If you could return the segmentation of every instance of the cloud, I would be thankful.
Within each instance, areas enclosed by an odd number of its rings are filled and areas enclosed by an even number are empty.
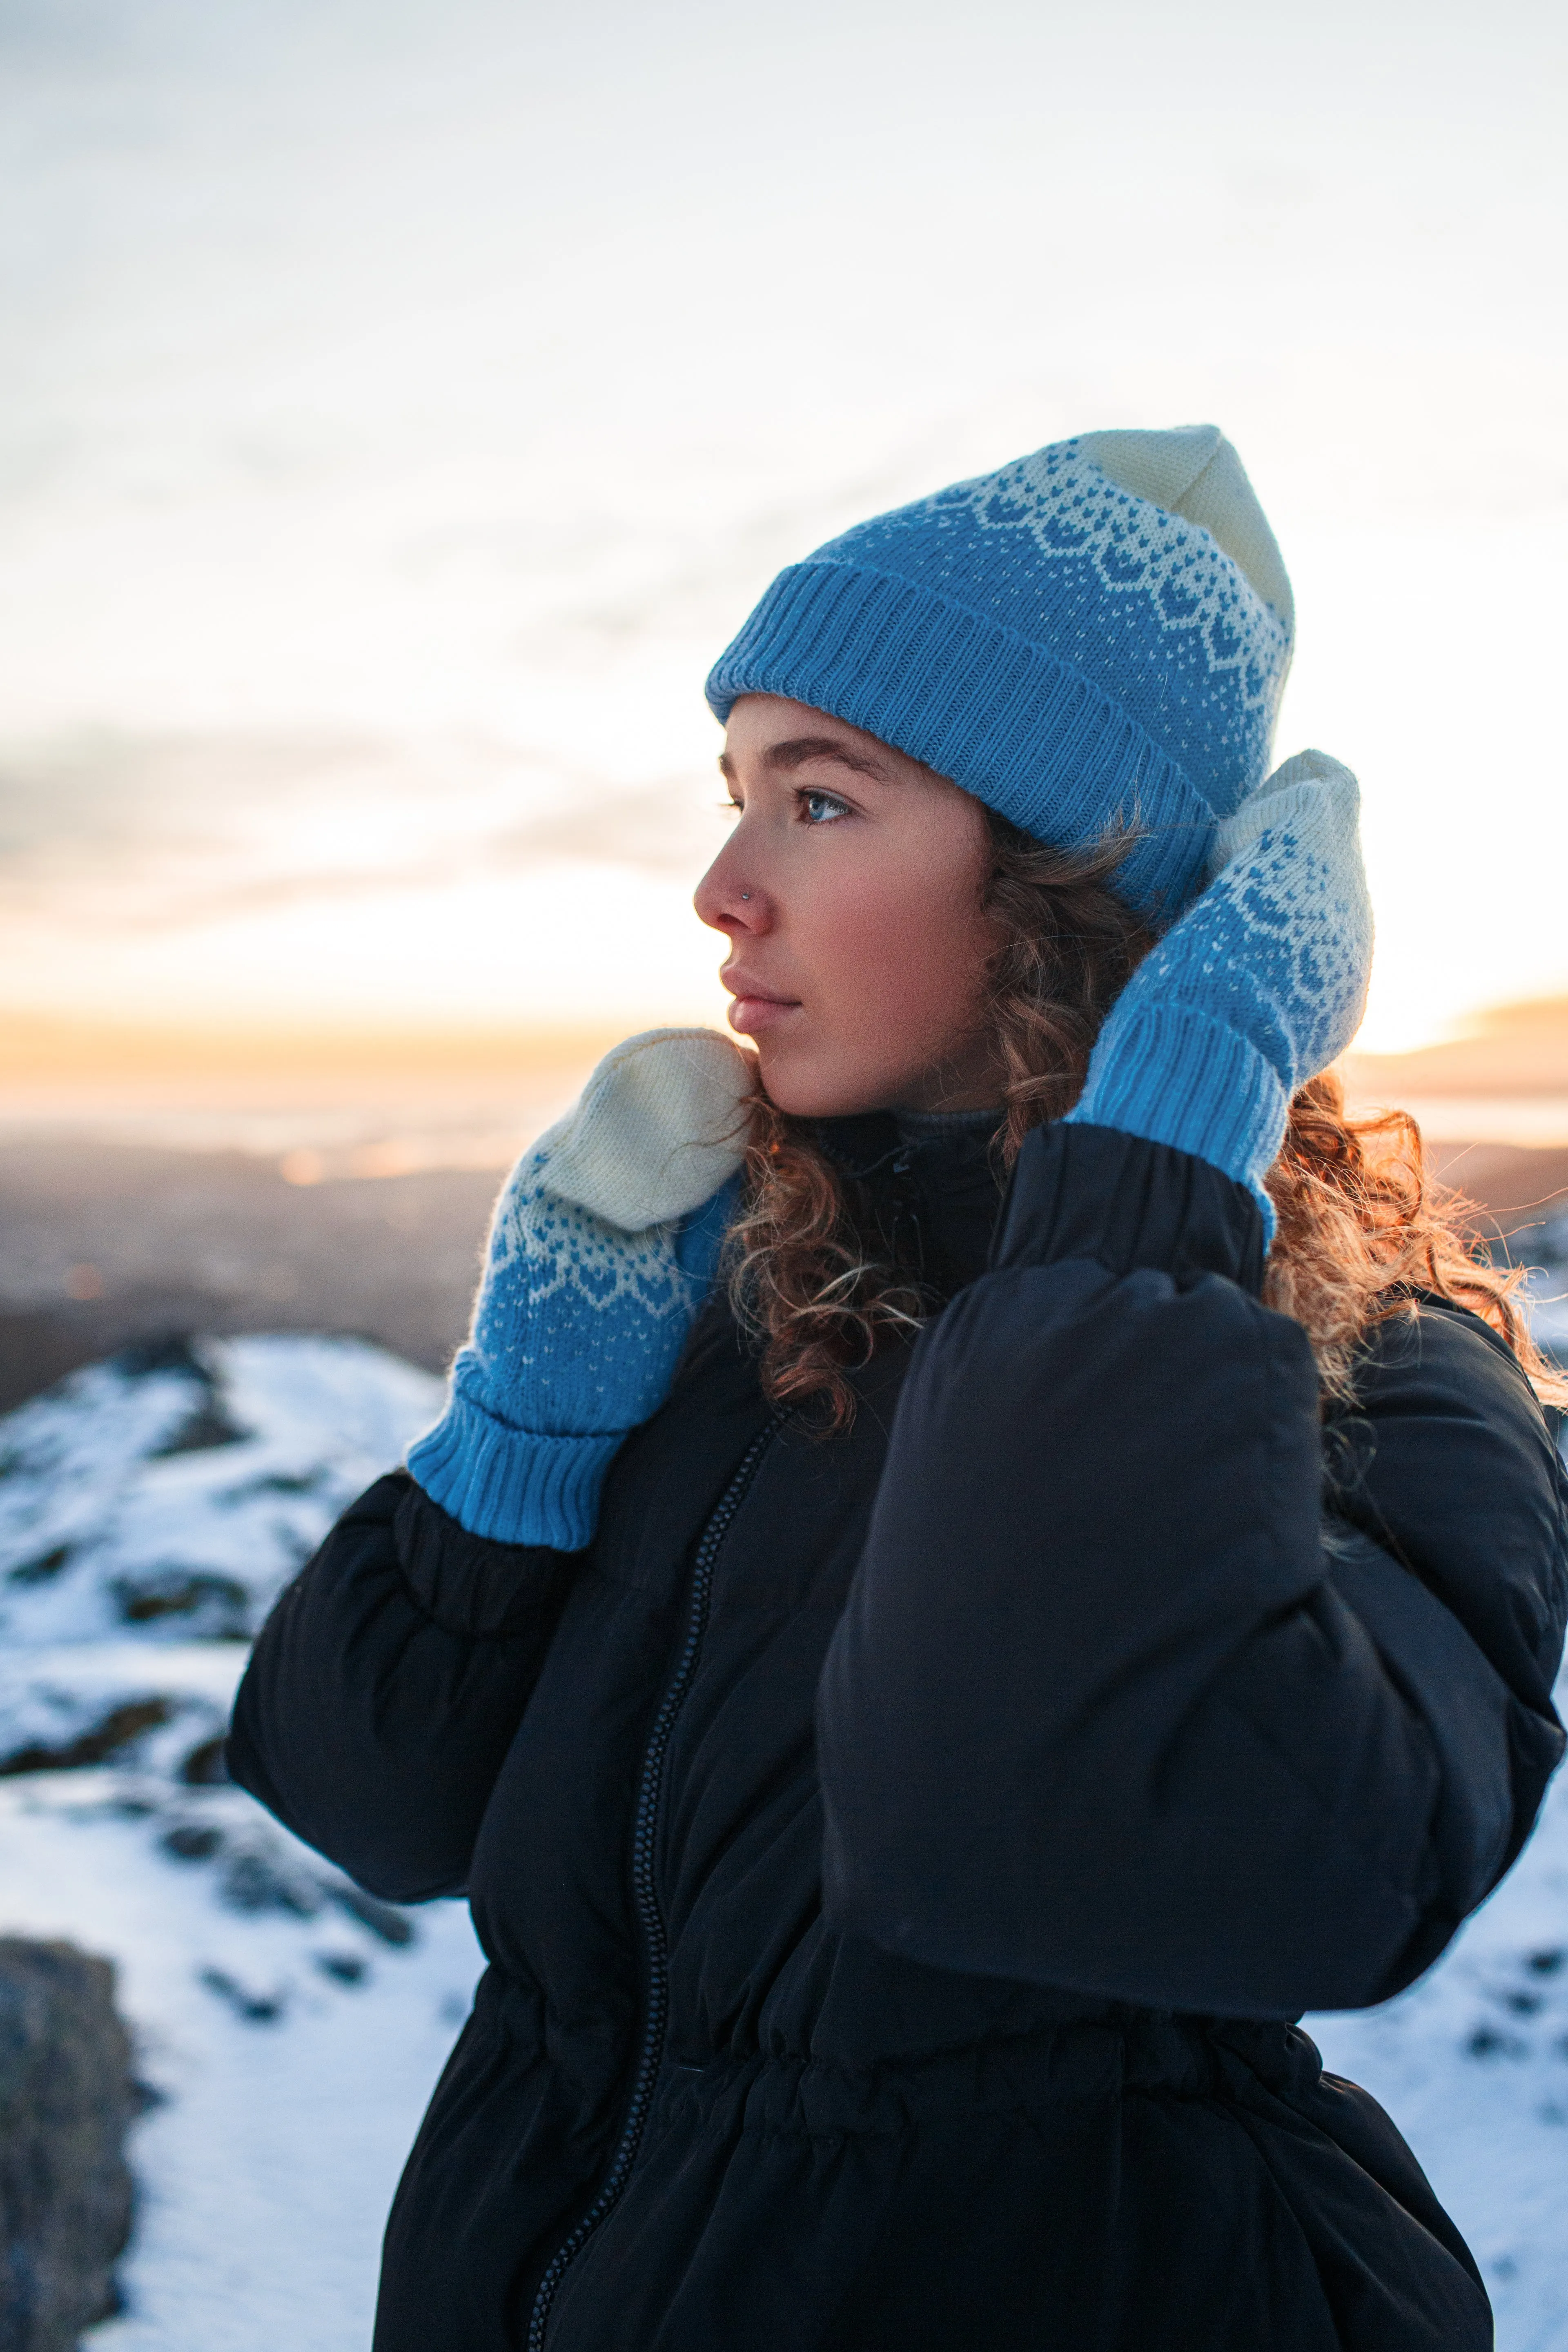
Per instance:
[[[578,862],[696,878],[721,838],[713,814],[721,788],[688,772],[631,782],[479,736],[410,741],[324,733],[136,736],[100,733],[0,748],[0,903],[14,916],[128,930],[188,929],[310,901],[372,898],[534,869],[545,862]]]

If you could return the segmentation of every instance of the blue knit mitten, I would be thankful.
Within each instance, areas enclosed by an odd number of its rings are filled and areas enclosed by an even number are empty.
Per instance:
[[[1320,752],[1307,751],[1285,763],[1217,829],[1210,885],[1138,968],[1101,1029],[1072,1121],[1108,1127],[1189,1151],[1246,1184],[1259,1202],[1270,1243],[1277,1220],[1263,1182],[1283,1139],[1292,1094],[1346,1048],[1362,1020],[1370,970],[1373,926],[1358,839],[1359,787],[1349,771]]]
[[[469,1340],[458,1355],[443,1418],[409,1450],[408,1469],[426,1493],[470,1532],[497,1540],[577,1550],[593,1539],[605,1474],[626,1435],[662,1403],[686,1337],[714,1281],[744,1146],[744,1102],[755,1087],[750,1060],[715,1031],[654,1032],[620,1045],[595,1070],[577,1108],[521,1159],[497,1202]]]

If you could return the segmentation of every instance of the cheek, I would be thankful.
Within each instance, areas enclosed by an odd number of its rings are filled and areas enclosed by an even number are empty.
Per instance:
[[[933,1046],[971,1024],[978,1000],[984,963],[984,941],[975,907],[977,888],[947,871],[871,877],[855,892],[838,891],[821,908],[819,937],[825,977],[831,971],[836,1027],[864,1036]]]

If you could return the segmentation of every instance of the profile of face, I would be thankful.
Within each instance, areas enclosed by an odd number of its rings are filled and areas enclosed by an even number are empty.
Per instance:
[[[992,850],[981,804],[916,761],[851,725],[781,697],[746,695],[731,709],[721,766],[738,815],[731,836],[694,894],[698,916],[731,942],[720,976],[732,997],[730,1025],[755,1045],[767,1093],[783,1111],[826,1118],[892,1108],[941,1111],[988,1108],[1001,1099],[1000,1080],[984,1017],[986,966],[997,935],[982,905]]]

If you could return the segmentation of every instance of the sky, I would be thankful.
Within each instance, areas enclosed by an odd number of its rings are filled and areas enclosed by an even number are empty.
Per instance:
[[[1568,768],[1560,710],[1568,496],[1563,15],[1542,5],[1250,5],[891,0],[0,0],[0,1009],[153,1023],[427,1026],[716,1018],[718,942],[689,912],[690,887],[723,835],[702,675],[774,571],[852,520],[1079,429],[1215,419],[1239,446],[1293,572],[1300,629],[1279,752],[1316,743],[1359,772],[1380,945],[1363,1047],[1398,1051],[1450,1033],[1484,1006],[1568,991]]]

